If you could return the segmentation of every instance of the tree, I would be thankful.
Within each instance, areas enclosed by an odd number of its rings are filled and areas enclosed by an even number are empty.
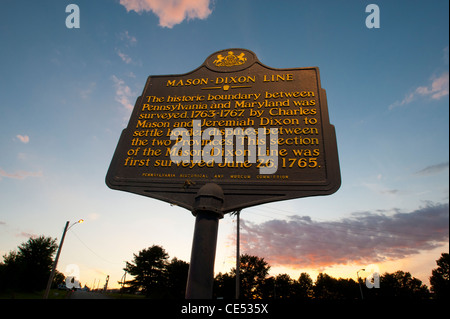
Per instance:
[[[335,283],[335,279],[328,275],[329,274],[319,273],[316,280],[315,284],[313,288],[314,296],[314,298],[319,299],[333,299],[333,292],[335,289],[334,287]]]
[[[125,284],[130,286],[132,291],[141,291],[148,297],[154,297],[156,298],[164,296],[167,291],[166,283],[167,273],[166,267],[169,256],[161,246],[154,245],[146,249],[140,251],[137,255],[133,253],[134,259],[133,263],[126,262],[126,266],[124,270],[135,278],[125,283]]]
[[[268,288],[264,289],[269,292],[268,296],[264,298],[285,299],[289,299],[295,297],[294,288],[295,288],[294,283],[295,281],[287,274],[280,274],[275,277],[271,277],[265,280],[264,285]]]
[[[391,274],[387,273],[383,274],[380,278],[380,288],[376,292],[379,298],[385,299],[389,298],[412,299],[425,299],[429,297],[429,292],[427,286],[423,284],[420,280],[414,277],[408,272],[404,272],[400,270]]]
[[[167,282],[166,284],[170,298],[177,299],[184,299],[185,295],[187,281],[189,268],[189,263],[178,259],[175,256],[170,263],[166,265],[167,278]]]
[[[0,265],[0,290],[4,291],[7,290],[15,290],[20,276],[19,272],[17,252],[12,250],[9,254],[3,256],[3,261]]]
[[[314,298],[318,299],[337,300],[353,300],[358,298],[358,294],[359,290],[358,285],[353,279],[345,279],[341,278],[337,279],[330,276],[326,274],[320,273],[317,278],[316,282],[313,288]]]
[[[306,300],[310,299],[325,300],[361,300],[360,288],[357,282],[352,279],[334,278],[325,273],[320,273],[314,284],[309,274],[302,272],[298,280],[293,280],[286,274],[275,276],[267,277],[270,267],[264,259],[256,256],[242,255],[240,266],[240,292],[242,298],[252,299],[261,298]],[[429,299],[430,295],[427,287],[419,279],[412,277],[409,272],[398,271],[392,274],[386,273],[380,277],[380,288],[368,289],[364,284],[360,285],[363,292],[364,299],[409,299],[420,300]],[[220,273],[215,277],[214,288],[214,297],[235,298],[235,285],[236,271],[234,267],[229,273],[224,274]],[[437,277],[442,276],[446,280],[448,294],[449,266],[448,254],[444,254],[438,262],[439,268],[432,273]]]
[[[65,275],[57,270],[56,269],[52,284],[51,288],[56,288],[60,285],[65,285],[65,279],[66,279]]]
[[[189,268],[189,263],[183,261],[175,257],[168,263],[169,256],[165,250],[160,246],[154,245],[146,249],[141,250],[138,254],[134,254],[133,262],[126,262],[126,266],[124,270],[135,278],[124,282],[125,290],[132,292],[141,292],[150,298],[161,298],[180,299],[184,298],[186,287]]]
[[[337,281],[337,285],[338,289],[337,295],[339,299],[350,300],[356,300],[360,298],[360,293],[358,283],[352,279],[339,278]]]
[[[213,294],[215,298],[234,299],[235,298],[236,290],[235,291],[236,279],[235,274],[224,273],[226,274],[219,273],[214,279],[214,281]]]
[[[265,281],[269,271],[270,267],[266,261],[262,258],[245,254],[240,256],[240,291],[240,298],[246,299],[267,298],[267,287],[268,283]],[[235,298],[236,278],[236,269],[232,268],[230,272],[225,274],[219,273],[214,279],[214,287],[213,292],[214,296],[225,298]]]
[[[272,277],[265,278],[260,288],[261,296],[262,299],[275,299],[276,297],[276,282],[275,277],[271,276]]]
[[[266,261],[262,258],[245,254],[241,255],[240,262],[240,297],[247,299],[262,298],[262,285],[265,279],[268,274],[270,267]],[[232,268],[232,273],[235,278],[236,274],[236,269]]]
[[[0,267],[0,283],[3,288],[21,291],[38,291],[44,289],[48,280],[53,262],[52,258],[57,249],[56,239],[43,236],[29,238],[27,242],[23,243],[18,247],[18,251],[13,251],[8,254],[3,256],[4,260]]]
[[[436,261],[438,268],[432,270],[432,275],[430,278],[431,291],[434,293],[434,297],[438,299],[447,299],[450,295],[450,257],[448,253],[442,253],[440,258]]]
[[[55,239],[49,237],[41,236],[36,238],[30,238],[27,242],[22,244],[18,249],[19,262],[24,268],[26,276],[21,277],[25,279],[27,288],[34,290],[40,290],[45,288],[53,265],[53,258],[52,258],[58,247]]]
[[[301,273],[299,278],[296,282],[295,284],[296,288],[295,290],[297,298],[302,299],[307,299],[312,297],[313,291],[313,283],[312,279],[308,273],[302,272],[304,273]]]

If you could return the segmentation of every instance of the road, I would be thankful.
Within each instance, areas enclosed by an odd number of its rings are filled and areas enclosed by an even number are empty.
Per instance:
[[[81,291],[75,291],[71,292],[69,299],[111,299],[111,298],[104,294],[95,292]]]

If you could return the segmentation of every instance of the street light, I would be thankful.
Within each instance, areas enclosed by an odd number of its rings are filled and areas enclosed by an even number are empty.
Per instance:
[[[362,290],[361,285],[359,274],[360,271],[365,271],[365,269],[361,269],[357,271],[357,277],[360,290],[361,298],[363,301],[363,294]]]
[[[231,215],[235,215],[237,218],[237,234],[236,245],[237,243],[236,250],[236,283],[235,298],[239,300],[240,290],[240,214],[241,210],[234,211],[236,212],[231,213]]]
[[[60,244],[58,248],[57,254],[55,258],[55,260],[53,264],[52,269],[47,285],[44,295],[43,299],[48,299],[48,297],[51,285],[55,274],[56,268],[59,258],[62,247],[65,237],[67,231],[75,225],[79,223],[83,223],[84,221],[85,220],[81,219],[69,226],[70,221],[67,221],[64,229]]]

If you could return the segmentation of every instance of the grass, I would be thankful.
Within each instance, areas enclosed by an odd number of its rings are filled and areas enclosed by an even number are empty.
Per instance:
[[[143,295],[127,294],[126,293],[122,294],[118,292],[116,293],[107,293],[108,296],[114,299],[145,299],[147,298]]]
[[[44,293],[44,291],[34,292],[16,292],[10,291],[8,292],[1,292],[0,295],[0,299],[43,299]],[[55,289],[51,289],[49,293],[49,295],[48,299],[66,299],[66,297],[68,293],[67,291]]]
[[[0,300],[10,299],[14,299],[21,300],[25,299],[29,300],[34,299],[43,299],[44,291],[34,292],[17,292],[9,291],[7,292],[0,292]],[[148,299],[143,295],[129,294],[125,293],[121,294],[120,292],[116,292],[112,293],[107,293],[108,296],[113,299]],[[56,289],[51,289],[49,293],[48,299],[67,299],[68,297],[69,291],[60,290]]]

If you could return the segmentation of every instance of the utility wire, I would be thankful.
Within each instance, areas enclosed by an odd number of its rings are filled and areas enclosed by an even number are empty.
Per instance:
[[[93,250],[86,244],[82,241],[80,237],[72,230],[71,231],[80,242],[90,251],[96,256],[106,262],[112,264],[117,265],[123,263],[112,262],[104,258],[98,254]]]

